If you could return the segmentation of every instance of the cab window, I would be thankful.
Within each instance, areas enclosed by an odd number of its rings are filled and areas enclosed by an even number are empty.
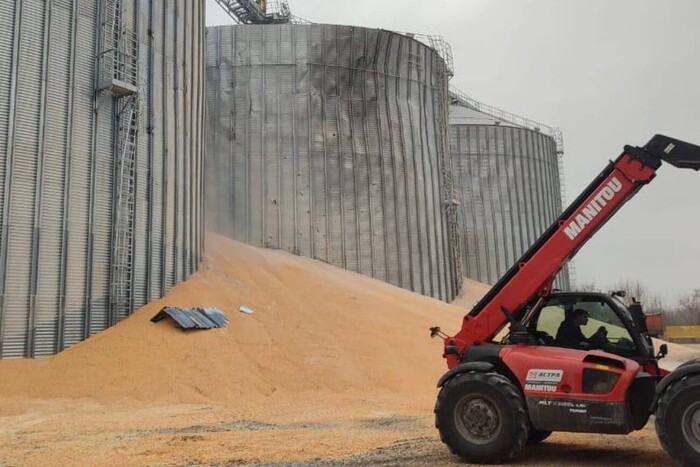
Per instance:
[[[535,314],[528,324],[529,331],[537,337],[542,344],[552,346],[576,348],[583,350],[597,349],[627,357],[633,357],[639,353],[629,332],[622,321],[608,303],[603,300],[592,298],[585,298],[573,299],[562,297],[557,297],[552,299]],[[586,316],[580,318],[575,316]]]

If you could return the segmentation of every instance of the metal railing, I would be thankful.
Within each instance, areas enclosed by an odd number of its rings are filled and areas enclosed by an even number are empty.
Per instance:
[[[454,61],[452,47],[442,36],[436,35],[418,34],[414,33],[393,31],[397,33],[416,40],[428,46],[435,51],[444,60],[449,78],[454,77]]]
[[[312,22],[301,17],[292,14],[290,22],[293,24],[297,24],[306,25],[314,24]]]
[[[293,17],[287,1],[283,0],[253,1],[255,0],[215,0],[234,21],[238,24],[278,24],[289,23]]]
[[[450,95],[451,103],[473,109],[502,121],[535,131],[543,133],[553,138],[556,144],[557,154],[564,155],[564,149],[563,134],[560,128],[552,127],[536,121],[512,113],[476,100],[454,86],[450,86]]]
[[[267,0],[266,5],[265,12],[265,16],[275,18],[284,19],[288,20],[286,22],[290,20],[292,16],[290,8],[288,2],[285,0]]]

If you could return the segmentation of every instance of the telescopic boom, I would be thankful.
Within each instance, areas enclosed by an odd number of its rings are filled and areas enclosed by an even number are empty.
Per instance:
[[[626,146],[624,152],[615,162],[611,162],[539,239],[464,318],[462,328],[455,336],[445,338],[445,357],[450,368],[457,365],[465,351],[472,346],[490,342],[508,322],[515,315],[526,305],[539,296],[546,297],[551,291],[555,277],[584,244],[629,200],[645,185],[651,182],[664,161],[679,168],[700,169],[700,147],[661,135],[655,135],[643,148]]]

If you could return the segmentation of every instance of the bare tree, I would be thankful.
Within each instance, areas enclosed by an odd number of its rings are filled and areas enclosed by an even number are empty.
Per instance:
[[[625,279],[613,284],[612,290],[618,291],[619,290],[625,291],[629,300],[633,298],[642,303],[644,310],[647,314],[652,313],[661,313],[668,312],[668,308],[661,296],[641,281],[634,279]]]
[[[602,292],[607,293],[615,291],[622,291],[626,292],[629,303],[633,298],[642,303],[645,312],[650,313],[664,312],[668,309],[661,296],[641,281],[629,278],[618,281],[612,285],[600,287],[595,280],[581,283],[577,285],[577,290],[584,292]]]
[[[682,296],[679,301],[679,307],[677,311],[677,316],[679,321],[686,325],[700,325],[700,289],[695,289],[695,290]]]
[[[579,283],[575,286],[577,291],[586,292],[600,292],[601,290],[597,285],[595,281],[596,280],[594,280],[587,282]]]

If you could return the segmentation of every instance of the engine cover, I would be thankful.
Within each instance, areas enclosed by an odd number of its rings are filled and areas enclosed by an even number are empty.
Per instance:
[[[540,431],[560,431],[617,434],[625,434],[635,430],[637,424],[631,410],[628,394],[641,369],[640,365],[635,361],[598,351],[583,351],[552,347],[520,345],[504,346],[499,354],[502,360],[515,376],[523,389],[532,425]]]

